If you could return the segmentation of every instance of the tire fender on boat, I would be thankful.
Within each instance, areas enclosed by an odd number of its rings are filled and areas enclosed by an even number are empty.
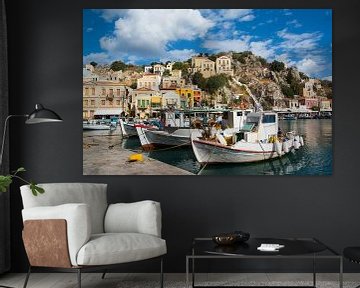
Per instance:
[[[277,140],[274,141],[274,147],[276,152],[280,157],[282,153],[281,154],[282,150],[282,146],[281,143]]]
[[[297,134],[294,139],[294,140],[293,144],[295,149],[298,150],[299,149],[301,145],[299,141],[299,137]]]
[[[299,137],[299,141],[302,147],[303,145],[304,147],[304,140],[302,136]]]
[[[283,148],[284,153],[288,153],[289,151],[289,144],[291,144],[287,141],[284,141],[282,147],[283,145],[282,149]]]
[[[220,135],[222,134],[217,133],[216,135],[216,139],[218,140],[220,144],[225,145],[227,145],[227,143],[224,137],[225,136]]]

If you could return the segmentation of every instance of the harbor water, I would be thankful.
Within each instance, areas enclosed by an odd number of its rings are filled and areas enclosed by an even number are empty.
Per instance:
[[[332,119],[299,119],[297,120],[280,120],[279,125],[282,131],[295,131],[304,137],[305,145],[296,151],[292,151],[280,158],[271,160],[254,163],[234,164],[225,164],[207,165],[204,169],[196,160],[191,147],[165,148],[143,153],[151,158],[155,159],[199,175],[225,175],[229,176],[234,175],[331,175],[333,166],[332,133]],[[141,152],[141,146],[138,138],[134,137],[121,139],[121,136],[117,130],[112,132],[104,131],[100,133],[117,133],[119,138],[119,143],[123,148]],[[84,136],[100,132],[94,131],[89,132],[84,132]]]

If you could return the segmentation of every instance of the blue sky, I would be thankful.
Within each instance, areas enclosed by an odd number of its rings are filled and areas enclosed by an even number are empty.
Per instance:
[[[85,64],[94,61],[98,63],[110,63],[115,60],[121,60],[127,63],[141,64],[148,64],[154,61],[183,61],[198,53],[212,53],[232,51],[240,52],[248,50],[271,61],[275,59],[285,62],[289,66],[295,66],[301,71],[313,77],[332,79],[332,10],[328,9],[182,9],[175,10],[157,9],[84,9],[83,14],[83,60]]]

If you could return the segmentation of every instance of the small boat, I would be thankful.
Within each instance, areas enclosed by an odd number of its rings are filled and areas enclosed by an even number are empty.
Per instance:
[[[295,114],[287,114],[283,116],[283,120],[296,120],[297,118]]]
[[[134,119],[130,119],[127,121],[125,121],[122,119],[119,120],[120,124],[121,130],[123,136],[130,137],[139,135],[137,133],[137,131],[135,125],[140,125],[145,128],[152,130],[158,130],[160,126],[160,123],[154,120],[152,121],[139,121],[141,120],[135,121]]]
[[[185,113],[166,112],[165,125],[161,130],[152,130],[142,125],[135,125],[142,146],[145,150],[152,149],[156,146],[191,146],[191,135],[193,134],[201,136],[200,129],[195,127],[196,126],[206,124],[198,119],[193,119],[192,123],[197,124],[190,128],[190,118],[186,117]],[[246,115],[252,111],[250,110],[232,110],[222,112],[222,123],[218,123],[226,126],[238,131],[240,127],[246,119]],[[171,126],[175,123],[180,126]]]
[[[151,130],[147,128],[140,124],[136,124],[135,126],[137,130],[141,144],[144,150],[152,149],[156,146],[191,146],[191,135],[194,133],[200,136],[201,134],[199,129],[194,128],[179,128],[167,127],[162,130]]]
[[[299,149],[304,143],[303,138],[292,131],[284,134],[278,130],[278,115],[274,112],[255,112],[248,114],[244,125],[237,133],[233,129],[217,130],[212,129],[203,131],[201,138],[195,134],[191,134],[191,142],[193,151],[198,162],[202,164],[213,163],[244,163],[261,161],[279,157],[284,155],[293,149]]]
[[[83,130],[107,130],[116,129],[116,126],[112,124],[109,124],[98,121],[84,121],[83,124]]]

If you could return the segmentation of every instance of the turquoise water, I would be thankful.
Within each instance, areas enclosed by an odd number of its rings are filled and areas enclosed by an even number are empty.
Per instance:
[[[248,164],[226,164],[208,165],[201,171],[201,167],[197,162],[191,148],[191,147],[148,152],[148,156],[155,159],[186,170],[196,174],[205,175],[307,175],[331,175],[333,163],[332,158],[333,154],[332,145],[332,119],[304,119],[302,120],[282,120],[278,123],[284,132],[294,130],[304,137],[305,144],[299,151],[293,151],[278,159]],[[139,140],[133,136],[133,138],[125,139],[123,143],[124,147],[130,149],[139,149],[140,145]]]

